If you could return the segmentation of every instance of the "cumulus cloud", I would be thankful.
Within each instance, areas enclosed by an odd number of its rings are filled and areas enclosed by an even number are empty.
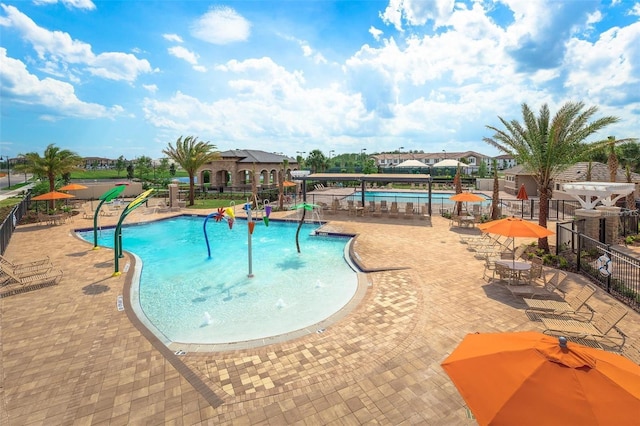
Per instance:
[[[44,5],[62,3],[65,7],[70,8],[75,8],[89,10],[94,10],[96,7],[94,3],[90,0],[59,0],[61,1],[55,0],[34,0],[33,3],[37,5]]]
[[[154,84],[146,84],[141,86],[146,90],[151,93],[156,93],[158,90],[158,86]]]
[[[195,37],[209,43],[221,45],[247,40],[250,35],[251,23],[230,7],[215,7],[196,20],[191,27],[191,34]]]
[[[398,31],[403,31],[403,22],[410,26],[420,26],[424,25],[430,20],[434,22],[433,27],[436,28],[446,24],[454,9],[455,0],[390,0],[389,4],[385,10],[380,16],[384,23],[394,26]]]
[[[369,32],[373,37],[376,41],[379,41],[383,33],[384,32],[380,30],[372,26],[371,26],[369,30]]]
[[[76,95],[73,86],[68,83],[50,78],[40,79],[28,71],[24,63],[14,58],[8,57],[6,49],[0,47],[0,61],[3,65],[0,69],[0,90],[4,99],[24,104],[40,106],[51,112],[47,114],[42,118],[63,117],[100,118],[112,118],[122,113],[124,109],[118,105],[108,108],[99,104],[83,102]]]
[[[134,81],[140,74],[152,72],[150,64],[147,60],[139,59],[134,55],[120,52],[106,52],[97,55],[93,53],[91,45],[81,41],[72,39],[68,33],[57,31],[50,31],[37,25],[36,23],[13,6],[2,5],[1,6],[6,15],[0,22],[2,26],[13,28],[19,32],[24,40],[28,41],[33,47],[41,61],[50,63],[45,69],[52,69],[51,64],[58,64],[57,69],[63,69],[71,65],[85,67],[91,74],[112,80]]]
[[[183,43],[183,40],[179,35],[175,34],[163,34],[163,38],[168,41],[179,43]]]

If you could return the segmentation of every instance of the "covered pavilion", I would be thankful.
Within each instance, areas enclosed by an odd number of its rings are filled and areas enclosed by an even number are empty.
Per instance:
[[[431,176],[427,174],[368,174],[346,173],[315,173],[307,175],[295,177],[295,180],[306,182],[359,182],[361,187],[361,199],[363,206],[365,203],[366,183],[381,183],[385,182],[390,183],[410,183],[427,184],[428,188],[428,214],[432,215],[432,183]],[[302,185],[302,196],[303,202],[306,202],[306,185]]]

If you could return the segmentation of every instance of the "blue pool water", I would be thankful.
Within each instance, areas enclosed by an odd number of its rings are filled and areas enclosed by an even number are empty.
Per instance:
[[[267,228],[262,221],[257,222],[252,238],[253,278],[248,278],[248,228],[246,220],[236,220],[231,230],[225,222],[217,223],[211,218],[206,225],[213,258],[208,259],[203,230],[204,217],[183,217],[123,228],[123,249],[134,253],[142,259],[143,265],[139,288],[139,304],[146,317],[162,334],[165,339],[173,342],[213,344],[237,342],[264,338],[298,330],[317,324],[341,309],[351,300],[357,288],[357,274],[343,257],[349,238],[310,235],[317,225],[304,225],[300,233],[301,254],[297,253],[295,239],[297,224],[271,221]],[[113,247],[113,230],[103,230],[99,239],[99,245]],[[83,238],[92,241],[93,235],[92,231],[80,233]]]
[[[396,191],[365,191],[365,202],[373,201],[378,202],[383,200],[389,203],[394,201],[400,203],[412,202],[415,204],[428,203],[428,192],[412,191]],[[448,199],[456,193],[452,193],[432,192],[432,203],[436,204],[455,203]],[[355,192],[346,199],[357,201],[361,201],[361,192]],[[482,205],[490,203],[490,199],[483,194],[477,194],[486,197],[487,201],[482,201]]]

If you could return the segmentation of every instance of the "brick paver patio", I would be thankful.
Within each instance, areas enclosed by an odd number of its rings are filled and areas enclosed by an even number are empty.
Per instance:
[[[367,287],[362,301],[346,317],[317,334],[253,349],[213,353],[188,352],[180,357],[140,327],[129,308],[119,312],[117,302],[133,272],[133,259],[127,254],[120,265],[130,265],[128,272],[113,278],[113,252],[107,249],[92,250],[92,246],[74,236],[72,230],[93,225],[79,216],[71,223],[59,226],[31,225],[18,226],[5,256],[16,261],[48,255],[65,273],[59,285],[1,297],[0,425],[258,424],[274,425],[293,424],[428,424],[433,425],[472,424],[460,395],[439,365],[467,333],[483,332],[541,330],[541,325],[526,318],[523,304],[500,285],[482,280],[483,264],[459,242],[459,234],[474,230],[456,230],[442,217],[433,217],[431,222],[422,220],[356,218],[338,215],[325,226],[327,231],[357,233],[353,252],[365,271],[361,281]],[[639,315],[632,312],[619,325],[634,338],[640,329]],[[164,215],[135,213],[126,221],[155,219]],[[602,308],[610,299],[599,290],[593,307]],[[584,286],[585,278],[570,273],[570,286]],[[116,218],[100,218],[103,223],[113,222]]]

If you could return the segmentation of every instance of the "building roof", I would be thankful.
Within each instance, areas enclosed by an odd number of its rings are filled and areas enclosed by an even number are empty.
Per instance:
[[[242,163],[282,163],[285,159],[289,161],[289,163],[297,163],[296,159],[284,155],[257,150],[228,150],[228,151],[219,152],[222,159],[238,159],[237,162]]]
[[[579,182],[586,181],[587,174],[587,170],[589,166],[589,162],[580,162],[571,166],[567,169],[559,173],[554,177],[554,181],[559,182]],[[597,182],[610,182],[610,176],[608,166],[605,164],[597,162],[591,162],[591,177],[590,181]],[[626,182],[626,177],[625,172],[622,168],[617,169],[616,182]],[[631,177],[632,182],[640,182],[640,174],[634,173],[632,171]]]
[[[314,173],[307,176],[297,177],[294,179],[298,180],[311,181],[350,181],[373,182],[429,182],[431,179],[430,175],[426,174],[366,174],[354,173],[350,174],[346,173]]]

